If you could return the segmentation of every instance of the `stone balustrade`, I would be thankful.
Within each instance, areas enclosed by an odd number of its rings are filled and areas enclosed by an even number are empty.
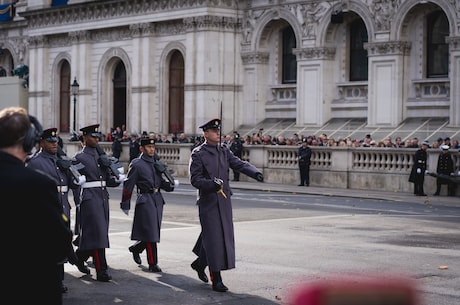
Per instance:
[[[312,153],[310,175],[310,185],[349,189],[386,190],[390,192],[413,192],[413,184],[408,182],[408,178],[411,171],[415,149],[397,148],[358,148],[336,147],[312,147]],[[256,145],[245,145],[243,152],[242,159],[247,160],[262,170],[266,182],[285,184],[298,184],[300,179],[297,158],[298,146]],[[188,167],[192,144],[170,144],[156,143],[156,151],[166,165],[173,170],[176,177],[188,177]],[[437,161],[440,151],[436,149],[428,149],[428,168],[431,172],[436,170]],[[429,194],[434,193],[436,186],[435,178],[427,176],[425,182],[425,192]],[[127,170],[129,157],[129,143],[123,143],[123,150],[120,160]],[[72,156],[80,147],[80,142],[69,142],[64,144],[68,155]],[[457,173],[460,169],[460,157],[456,149],[452,151]],[[111,142],[99,142],[109,156],[111,153]],[[240,181],[249,181],[253,179],[242,175]],[[457,194],[460,194],[460,187],[457,187]],[[445,186],[442,191],[446,191]]]

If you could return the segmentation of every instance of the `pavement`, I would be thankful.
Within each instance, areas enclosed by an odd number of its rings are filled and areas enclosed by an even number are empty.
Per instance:
[[[209,285],[198,281],[196,274],[189,266],[194,257],[190,249],[200,229],[198,224],[187,224],[171,221],[163,221],[162,234],[162,242],[159,249],[163,273],[154,273],[148,272],[146,265],[135,265],[127,248],[132,243],[129,238],[131,212],[129,218],[118,209],[111,211],[111,247],[106,251],[113,280],[108,283],[95,282],[95,273],[92,267],[92,275],[83,275],[73,265],[65,264],[65,283],[69,288],[69,292],[64,295],[64,305],[110,305],[114,304],[149,305],[185,304],[190,305],[286,305],[285,292],[280,289],[283,279],[294,276],[296,269],[302,269],[305,263],[300,259],[296,264],[297,256],[290,256],[289,268],[271,260],[272,256],[280,258],[281,250],[276,239],[282,231],[281,225],[285,221],[269,222],[263,230],[259,228],[264,222],[243,222],[236,227],[245,230],[238,237],[238,269],[234,272],[225,272],[225,281],[231,290],[226,293],[218,293],[211,290]],[[441,205],[452,207],[460,207],[459,197],[437,196],[416,196],[410,193],[368,190],[343,189],[313,186],[303,186],[267,183],[252,181],[231,182],[231,187],[235,189],[256,190],[270,192],[281,192],[291,194],[302,194],[382,200],[393,202],[417,203],[429,206]],[[253,240],[266,240],[273,237],[274,239],[269,255],[259,253],[252,244]],[[292,219],[289,227],[298,228],[281,234],[284,239],[289,240],[289,234],[295,234],[305,226],[305,219],[299,215],[299,219]],[[178,178],[181,185],[191,184],[187,178]],[[302,249],[310,247],[310,241],[306,238]],[[252,261],[254,257],[259,257],[263,260],[263,264]],[[180,212],[187,213],[187,209],[196,209],[191,205]],[[279,277],[273,279],[273,273]],[[117,199],[111,198],[118,205]]]

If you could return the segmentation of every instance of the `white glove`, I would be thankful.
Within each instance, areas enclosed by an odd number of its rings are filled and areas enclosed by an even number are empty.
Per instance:
[[[118,179],[117,177],[115,180],[117,183],[125,182],[123,181],[127,180],[125,175],[124,174],[120,174]]]
[[[80,177],[79,175],[78,181],[75,179],[74,178],[74,183],[81,186],[82,185],[86,182],[86,177],[85,175],[81,175]]]
[[[120,174],[124,174],[124,167],[118,167],[117,170],[119,173]]]
[[[174,185],[175,187],[179,186],[179,180],[175,179],[174,181]]]
[[[418,173],[416,174],[421,174],[421,169],[419,168],[417,168],[416,172]]]
[[[429,174],[429,171],[427,170],[425,170],[425,174]]]
[[[122,209],[122,210],[124,213],[125,214],[128,216],[129,214],[129,210]]]

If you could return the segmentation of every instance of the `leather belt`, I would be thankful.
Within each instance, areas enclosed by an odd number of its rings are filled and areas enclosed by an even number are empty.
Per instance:
[[[155,188],[147,190],[139,189],[138,188],[138,193],[142,194],[149,193],[155,193],[159,192],[159,188]]]
[[[91,182],[86,182],[81,186],[83,189],[88,188],[98,188],[107,186],[105,181],[89,181]]]
[[[68,192],[68,186],[66,185],[59,185],[57,186],[57,190],[59,193],[63,193]]]

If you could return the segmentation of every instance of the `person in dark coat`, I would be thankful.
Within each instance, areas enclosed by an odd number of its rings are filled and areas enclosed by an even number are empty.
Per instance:
[[[241,159],[242,158],[243,144],[241,140],[240,136],[235,130],[233,137],[233,139],[230,145],[230,149],[234,155]],[[234,170],[233,171],[233,181],[239,181],[240,174],[238,171]]]
[[[0,193],[2,197],[2,219],[0,229],[3,248],[2,255],[2,275],[5,279],[2,283],[2,297],[7,299],[6,303],[23,304],[36,304],[59,305],[63,304],[61,286],[61,278],[59,264],[66,259],[71,239],[68,220],[59,201],[56,184],[48,175],[25,166],[26,159],[39,142],[42,129],[40,123],[33,117],[28,115],[26,109],[19,107],[8,107],[0,111]]]
[[[442,152],[439,155],[437,165],[437,175],[454,176],[454,163],[451,155],[449,151],[450,146],[446,145],[441,145]],[[443,184],[447,184],[448,192],[448,196],[454,196],[455,190],[455,184],[451,181],[447,179],[438,176],[436,180],[437,184],[436,192],[433,194],[436,196],[440,195],[441,187]]]
[[[70,163],[68,163],[69,168],[64,164],[63,160],[58,157],[58,147],[57,128],[50,128],[43,131],[40,143],[41,150],[34,157],[27,161],[26,166],[32,169],[46,173],[52,178],[56,185],[59,201],[63,208],[64,213],[68,219],[69,230],[70,230],[71,208],[68,198],[68,194],[69,190],[78,188],[81,183],[85,182],[85,177],[81,175],[81,180],[75,181],[69,170]],[[79,264],[72,245],[70,242],[69,247],[68,261],[72,264],[76,264],[80,271],[87,274],[91,271],[83,264]],[[64,264],[59,264],[60,268],[60,272],[63,280],[64,276]],[[62,292],[67,292],[68,288],[61,282]]]
[[[130,156],[129,162],[130,162],[136,158],[139,157],[140,151],[140,142],[136,134],[132,134],[131,136],[129,148],[129,158]]]
[[[140,146],[141,155],[130,163],[127,175],[127,180],[124,181],[123,186],[122,200],[120,204],[121,209],[128,215],[130,208],[130,204],[133,190],[136,185],[137,189],[137,196],[131,235],[131,240],[136,240],[137,242],[128,248],[132,254],[134,261],[138,264],[142,263],[140,255],[145,249],[150,272],[160,272],[162,271],[158,264],[158,256],[157,245],[160,241],[160,233],[163,214],[163,207],[165,202],[160,190],[162,189],[168,192],[174,191],[174,186],[164,179],[161,172],[157,169],[156,165],[158,161],[155,157],[155,140],[148,138],[141,139]]]
[[[95,124],[80,129],[84,139],[83,141],[85,145],[82,150],[75,155],[75,159],[84,165],[82,172],[86,177],[86,182],[81,185],[80,204],[78,209],[79,229],[78,248],[76,252],[77,257],[81,263],[86,262],[91,255],[95,265],[98,281],[106,282],[111,280],[111,276],[109,275],[105,249],[110,247],[108,234],[109,226],[109,195],[106,188],[119,186],[125,177],[121,174],[117,177],[103,161],[103,157],[98,151],[98,142],[101,135],[99,131],[99,124]]]
[[[300,173],[300,182],[299,186],[309,186],[310,182],[310,177],[309,173],[310,169],[310,162],[312,153],[311,149],[308,145],[308,143],[307,138],[303,138],[302,141],[302,145],[299,147],[298,152],[298,161]]]
[[[430,147],[429,142],[424,141],[419,149],[415,152],[414,157],[414,161],[412,169],[409,178],[409,182],[414,183],[414,194],[418,196],[427,196],[424,192],[424,187],[423,187],[425,175],[428,171],[427,170],[427,149]]]
[[[220,145],[220,119],[213,119],[199,126],[203,131],[204,143],[192,150],[189,165],[190,184],[198,190],[198,197],[197,202],[201,227],[201,232],[193,250],[198,257],[191,265],[202,281],[209,282],[204,269],[208,266],[212,283],[212,290],[225,293],[228,289],[223,283],[220,270],[227,270],[235,268],[235,247],[231,197],[232,193],[229,182],[229,169],[236,170],[263,183],[263,175],[255,166],[236,157],[227,147]]]

